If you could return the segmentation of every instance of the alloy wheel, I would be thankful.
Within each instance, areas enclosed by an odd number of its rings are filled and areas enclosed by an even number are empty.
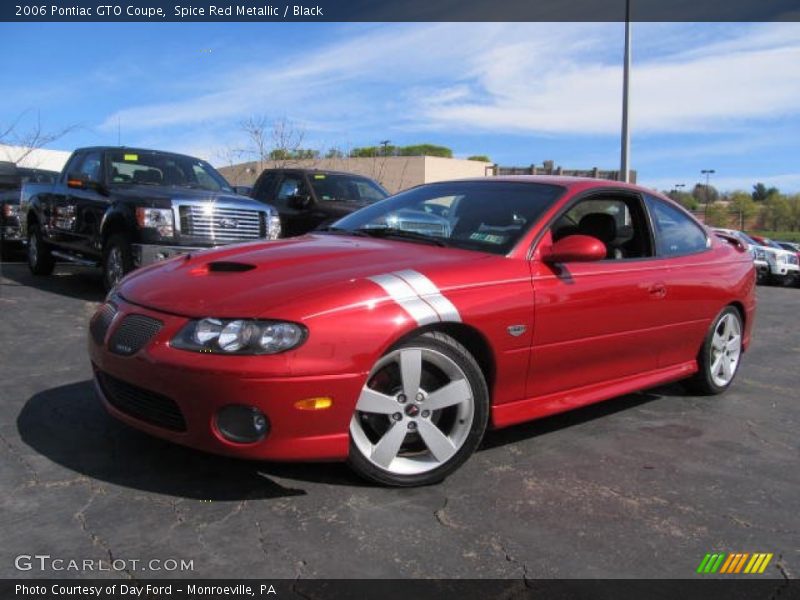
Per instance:
[[[735,374],[740,359],[742,346],[741,331],[741,324],[738,318],[732,313],[727,313],[719,321],[714,331],[710,349],[709,363],[710,376],[716,386],[725,387],[731,382]]]

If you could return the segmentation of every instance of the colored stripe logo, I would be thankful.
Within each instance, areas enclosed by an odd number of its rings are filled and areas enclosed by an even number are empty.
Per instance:
[[[421,326],[436,322],[460,322],[461,318],[457,308],[443,295],[439,289],[429,278],[414,270],[404,270],[375,276],[368,278],[378,285]]]
[[[773,557],[773,553],[707,553],[702,560],[696,571],[699,574],[763,574]]]

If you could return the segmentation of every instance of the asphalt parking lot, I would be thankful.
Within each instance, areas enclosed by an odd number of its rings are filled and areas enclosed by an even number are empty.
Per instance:
[[[4,537],[0,549],[0,574],[4,577],[266,577],[281,578],[350,577],[569,578],[608,577],[691,578],[706,552],[770,552],[776,555],[763,577],[790,578],[800,574],[800,440],[798,289],[760,287],[755,337],[732,390],[720,398],[691,397],[677,385],[623,397],[595,406],[486,435],[482,450],[442,485],[419,489],[386,489],[365,484],[341,464],[256,464],[207,455],[148,437],[109,418],[93,395],[85,343],[88,318],[103,297],[99,275],[91,270],[61,265],[52,278],[34,279],[23,264],[3,264],[0,282],[0,453],[0,520]],[[22,553],[81,559],[192,559],[192,572],[103,573],[16,571],[13,561]]]

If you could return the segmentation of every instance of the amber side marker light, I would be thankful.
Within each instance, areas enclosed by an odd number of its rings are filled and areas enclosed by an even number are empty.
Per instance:
[[[305,410],[309,411],[316,410],[324,410],[330,408],[333,404],[332,398],[328,397],[317,397],[313,398],[310,398],[298,401],[294,403],[294,407],[299,410]]]

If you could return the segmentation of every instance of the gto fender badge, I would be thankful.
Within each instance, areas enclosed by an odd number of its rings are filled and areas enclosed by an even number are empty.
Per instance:
[[[512,325],[507,328],[508,333],[514,337],[518,337],[523,334],[526,330],[526,326],[520,324],[518,325]]]

